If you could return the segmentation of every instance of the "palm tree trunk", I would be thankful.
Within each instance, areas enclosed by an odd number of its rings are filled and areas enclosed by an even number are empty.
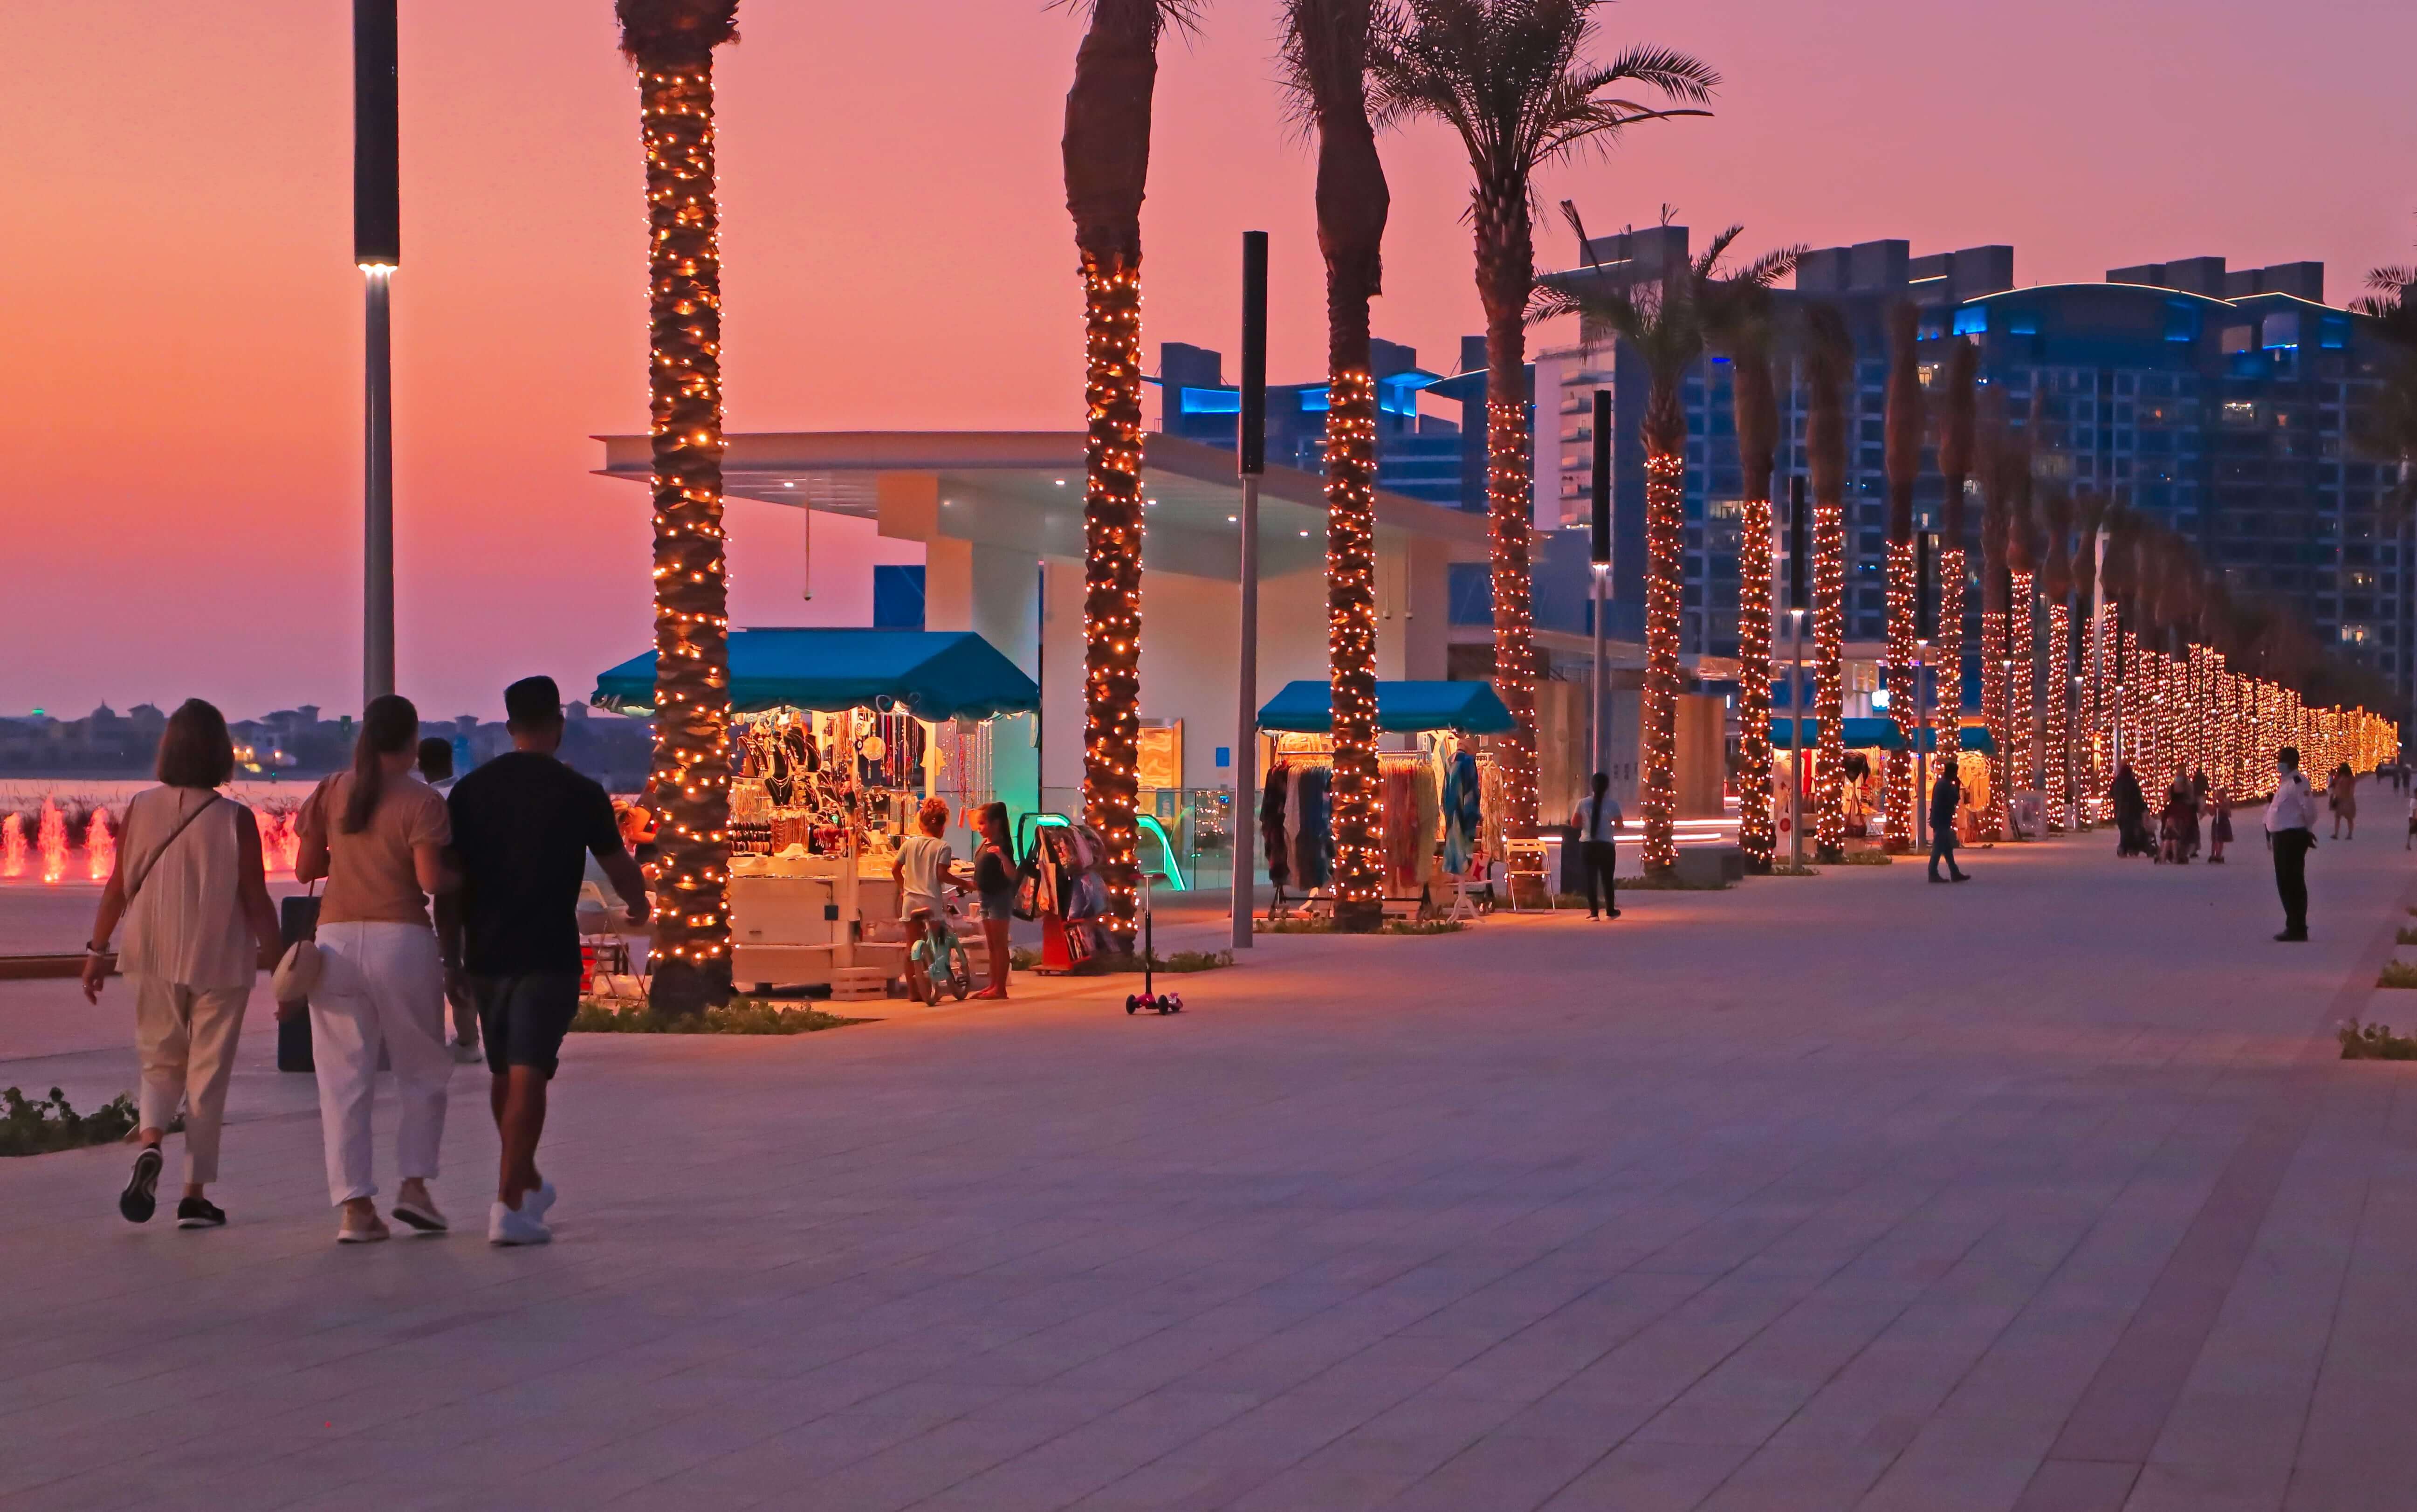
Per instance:
[[[1680,682],[1680,651],[1684,537],[1683,471],[1686,427],[1679,392],[1680,374],[1655,374],[1642,427],[1646,454],[1647,555],[1646,664],[1641,711],[1643,865],[1649,876],[1666,876],[1676,868],[1676,699]]]
[[[1120,952],[1132,949],[1138,892],[1136,788],[1143,529],[1139,476],[1143,464],[1139,214],[1146,188],[1158,38],[1165,17],[1162,0],[1094,0],[1068,94],[1061,146],[1063,173],[1085,286],[1087,390],[1085,537],[1085,816],[1104,847],[1105,924]]]
[[[1087,398],[1085,537],[1085,816],[1105,848],[1102,869],[1108,901],[1107,927],[1123,952],[1132,948],[1138,886],[1136,815],[1142,534],[1142,386],[1139,256],[1087,252],[1082,263],[1086,298]]]
[[[720,377],[718,211],[715,191],[712,71],[709,53],[693,59],[638,58],[650,235],[649,278],[657,655],[655,789],[660,804],[658,892],[649,1000],[664,1012],[686,1016],[728,999],[730,988],[727,849],[730,711],[722,462],[723,444]]]
[[[1527,182],[1481,186],[1474,198],[1477,283],[1487,323],[1487,481],[1495,652],[1494,684],[1517,727],[1497,746],[1504,782],[1505,834],[1513,838],[1532,838],[1538,826],[1538,771],[1530,546],[1533,519],[1532,448],[1528,423],[1529,391],[1525,351],[1526,310],[1533,283],[1533,251]]]
[[[1327,241],[1327,669],[1334,695],[1334,928],[1364,932],[1385,921],[1385,817],[1377,784],[1376,743],[1376,389],[1368,351],[1368,301],[1377,290],[1377,243],[1385,233],[1385,176],[1376,160],[1376,138],[1368,134],[1360,171],[1376,177],[1372,228],[1363,206],[1347,225],[1329,222],[1347,218],[1319,192],[1319,241]],[[1318,181],[1328,176],[1323,154]]]
[[[1773,575],[1771,479],[1774,466],[1776,411],[1769,353],[1760,344],[1748,344],[1732,358],[1732,392],[1742,474],[1739,648],[1741,675],[1740,696],[1740,844],[1748,871],[1765,875],[1772,863],[1777,837],[1771,805],[1772,752],[1770,739]]]
[[[1981,650],[1984,717],[1993,748],[1986,761],[1987,805],[1979,823],[1983,838],[1995,842],[2007,835],[2007,787],[2013,769],[2005,663],[2008,651],[2008,579],[2004,563],[2006,529],[2003,506],[1996,492],[2000,482],[1992,475],[1984,481],[1992,491],[1984,502],[1983,527],[1982,632]]]
[[[1814,816],[1816,860],[1834,863],[1843,859],[1844,830],[1843,662],[1843,506],[1847,450],[1846,406],[1854,360],[1853,342],[1836,310],[1817,305],[1807,313],[1812,327],[1807,365],[1809,401],[1806,428],[1807,466],[1814,506],[1813,604],[1816,642],[1815,712],[1818,724]]]
[[[1386,888],[1384,829],[1376,743],[1376,622],[1374,546],[1377,405],[1371,353],[1370,302],[1381,291],[1381,244],[1390,206],[1389,192],[1366,110],[1363,83],[1368,10],[1364,0],[1305,38],[1306,48],[1334,48],[1340,56],[1319,56],[1313,76],[1320,81],[1317,212],[1328,294],[1330,384],[1325,440],[1330,688],[1334,740],[1331,796],[1335,846],[1335,923],[1338,929],[1364,932],[1380,926]]]
[[[1843,713],[1843,500],[1817,497],[1814,506],[1814,609],[1816,632],[1815,707],[1817,723],[1818,786],[1817,791],[1816,859],[1831,864],[1843,861],[1845,840]]]
[[[1884,782],[1885,849],[1903,852],[1912,847],[1916,803],[1914,754],[1920,744],[1923,722],[1916,667],[1918,569],[1914,542],[1914,492],[1919,469],[1923,425],[1922,390],[1917,365],[1918,313],[1912,303],[1901,301],[1890,309],[1891,364],[1887,384],[1885,421],[1885,465],[1889,494],[1886,597],[1888,656],[1887,680],[1891,713],[1902,739],[1899,747],[1887,753]]]

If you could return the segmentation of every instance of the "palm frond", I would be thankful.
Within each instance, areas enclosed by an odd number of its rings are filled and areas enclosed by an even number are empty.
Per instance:
[[[1305,140],[1315,130],[1321,101],[1341,103],[1346,108],[1364,102],[1371,39],[1371,6],[1368,0],[1286,0],[1278,59],[1286,121]]]
[[[1126,4],[1147,7],[1150,39],[1155,42],[1171,29],[1189,35],[1197,31],[1202,0],[1047,0],[1050,8],[1064,8],[1086,20],[1102,4]]]
[[[634,61],[667,63],[692,62],[710,56],[715,48],[738,39],[736,24],[737,0],[615,0],[615,14],[620,29],[622,52]]]
[[[1723,80],[1715,69],[1690,55],[1671,49],[1649,46],[1634,46],[1617,56],[1612,62],[1588,75],[1588,92],[1595,93],[1615,84],[1629,81],[1643,82],[1668,97],[1695,103],[1707,103]]]

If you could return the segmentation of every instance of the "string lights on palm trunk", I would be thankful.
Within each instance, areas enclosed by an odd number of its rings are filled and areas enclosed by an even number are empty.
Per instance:
[[[1817,744],[1816,854],[1817,860],[1833,863],[1843,859],[1845,833],[1843,605],[1844,553],[1843,510],[1839,502],[1817,500],[1814,509],[1814,618],[1816,636],[1815,708],[1817,720]]]
[[[1742,501],[1740,549],[1741,603],[1739,625],[1739,656],[1742,674],[1739,697],[1740,739],[1740,847],[1749,870],[1767,873],[1775,854],[1776,835],[1771,796],[1772,749],[1770,734],[1771,710],[1773,599],[1773,509],[1768,496]]]
[[[722,517],[722,410],[719,374],[720,308],[712,77],[708,60],[669,68],[642,63],[638,70],[649,227],[650,391],[657,658],[653,787],[660,804],[656,955],[673,969],[658,974],[659,990],[707,1001],[726,995],[728,983],[727,847],[730,763],[725,535]]]
[[[1103,257],[1087,252],[1083,261],[1087,317],[1086,558],[1084,615],[1086,687],[1085,814],[1104,849],[1102,870],[1108,906],[1104,922],[1122,951],[1132,948],[1137,902],[1136,820],[1143,516],[1140,474],[1143,463],[1140,265],[1138,254]]]
[[[1884,783],[1886,849],[1908,850],[1915,829],[1914,753],[1921,743],[1923,724],[1915,664],[1916,650],[1914,630],[1917,567],[1913,543],[1892,542],[1887,546],[1886,572],[1887,657],[1886,682],[1889,710],[1901,740],[1895,748],[1886,751]]]
[[[1340,921],[1345,910],[1357,909],[1364,925],[1371,910],[1381,910],[1384,894],[1383,806],[1379,796],[1376,737],[1374,496],[1376,399],[1374,376],[1364,371],[1342,370],[1331,374],[1325,436],[1327,467],[1329,624],[1333,748],[1331,780],[1332,829],[1335,844],[1334,885]]]
[[[1649,874],[1665,873],[1676,866],[1676,699],[1680,683],[1679,635],[1684,537],[1683,453],[1653,449],[1647,455],[1647,655],[1641,725],[1643,783],[1639,800],[1644,824],[1641,862]]]
[[[1518,728],[1496,748],[1502,781],[1505,832],[1513,837],[1533,836],[1538,820],[1535,670],[1529,559],[1533,504],[1527,403],[1489,398],[1487,405],[1488,499],[1491,532],[1490,557],[1495,653],[1494,684]]]

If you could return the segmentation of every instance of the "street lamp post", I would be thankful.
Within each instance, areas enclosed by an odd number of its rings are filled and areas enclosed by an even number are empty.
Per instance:
[[[1612,466],[1613,396],[1609,389],[1598,389],[1594,391],[1591,456],[1590,541],[1592,662],[1589,755],[1592,773],[1607,773],[1604,738],[1604,663],[1608,571],[1611,564],[1611,500],[1610,477]]]
[[[1807,603],[1810,529],[1805,478],[1800,473],[1789,479],[1789,611],[1791,625],[1791,666],[1789,693],[1791,766],[1789,805],[1790,871],[1802,871],[1801,819],[1801,794],[1803,789],[1801,668],[1802,631]]]
[[[2000,752],[1999,771],[2008,788],[2002,799],[2007,816],[2007,827],[2010,839],[2020,838],[2020,828],[2014,817],[2013,777],[2015,768],[2013,750]],[[2010,748],[2016,744],[2013,725],[2013,700],[2011,678],[2015,663],[2014,657],[2001,658],[2001,680],[2006,715],[2002,728],[2003,738]]]
[[[1237,457],[1241,494],[1239,514],[1239,622],[1238,725],[1233,757],[1236,786],[1233,810],[1231,943],[1237,949],[1254,948],[1257,772],[1256,690],[1259,487],[1265,467],[1265,395],[1266,320],[1269,238],[1263,230],[1243,233],[1242,346]]]
[[[355,0],[355,261],[365,280],[363,701],[395,691],[392,466],[392,420],[389,298],[391,278],[399,267],[399,109],[397,0]]]

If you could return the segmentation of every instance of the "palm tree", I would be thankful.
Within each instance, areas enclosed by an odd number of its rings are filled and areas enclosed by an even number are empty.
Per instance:
[[[2082,652],[2086,672],[2079,716],[2081,727],[2075,732],[2083,752],[2075,779],[2086,804],[2094,805],[2101,795],[2107,773],[2103,764],[2102,731],[2105,708],[2097,607],[2099,599],[2098,543],[2106,515],[2105,501],[2093,491],[2084,491],[2075,502],[2079,534],[2072,559],[2075,583],[2074,633],[2082,639]],[[2084,809],[2085,815],[2096,815],[2095,806]]]
[[[1372,367],[1369,303],[1381,290],[1381,244],[1389,212],[1389,191],[1371,125],[1366,91],[1373,0],[1288,0],[1284,54],[1297,115],[1317,133],[1318,152],[1315,203],[1328,297],[1330,383],[1325,443],[1330,678],[1333,716],[1332,824],[1335,840],[1335,923],[1340,928],[1365,932],[1381,924],[1384,878],[1376,720],[1376,631],[1374,551],[1376,397]]]
[[[1743,671],[1739,696],[1741,774],[1741,848],[1748,871],[1767,875],[1772,863],[1776,839],[1771,789],[1771,659],[1774,609],[1772,482],[1778,442],[1777,406],[1772,370],[1773,322],[1768,292],[1737,288],[1735,298],[1716,301],[1709,312],[1707,340],[1730,358],[1732,404],[1741,473],[1740,558],[1739,658]]]
[[[1940,592],[1937,628],[1942,715],[1937,739],[1940,760],[1952,767],[1958,761],[1963,695],[1963,635],[1968,576],[1966,546],[1966,494],[1975,452],[1977,349],[1968,337],[1955,337],[1945,366],[1946,393],[1938,460],[1943,480],[1940,554],[1938,564]]]
[[[1887,755],[1885,771],[1886,848],[1900,851],[1911,848],[1916,803],[1913,753],[1920,743],[1923,723],[1916,669],[1918,568],[1914,544],[1914,493],[1920,467],[1924,425],[1923,394],[1918,366],[1919,313],[1911,301],[1898,301],[1887,313],[1891,357],[1886,394],[1884,463],[1889,494],[1886,576],[1889,705],[1903,741]]]
[[[730,989],[727,867],[729,695],[720,349],[720,268],[715,176],[712,51],[735,38],[736,0],[616,0],[622,49],[638,72],[649,225],[650,401],[654,494],[657,658],[655,789],[661,801],[659,891],[650,997],[659,1009],[684,1016],[726,1000]]]
[[[1425,115],[1446,123],[1460,138],[1472,169],[1470,218],[1475,244],[1476,282],[1486,321],[1488,499],[1491,523],[1496,684],[1518,725],[1505,753],[1506,829],[1514,837],[1531,836],[1537,822],[1537,771],[1529,543],[1533,507],[1524,329],[1535,283],[1532,182],[1537,169],[1589,145],[1602,146],[1631,123],[1708,111],[1650,107],[1606,93],[1624,84],[1640,84],[1669,99],[1704,102],[1719,81],[1714,69],[1686,54],[1661,48],[1631,48],[1602,66],[1587,62],[1598,0],[1386,0],[1371,55],[1380,120]]]
[[[1654,283],[1615,283],[1598,263],[1590,275],[1554,281],[1537,291],[1530,309],[1534,321],[1576,313],[1588,328],[1610,332],[1636,351],[1650,377],[1641,426],[1647,475],[1647,662],[1641,710],[1643,863],[1648,875],[1665,876],[1676,866],[1676,701],[1680,680],[1680,650],[1685,517],[1683,481],[1687,428],[1680,391],[1686,374],[1703,355],[1715,311],[1732,302],[1750,305],[1795,265],[1796,249],[1767,254],[1724,279],[1718,266],[1743,228],[1733,225],[1720,234],[1693,261],[1666,268]],[[1592,264],[1587,237],[1573,207],[1567,212],[1582,252]]]
[[[2062,829],[2072,809],[2074,764],[2068,741],[2069,676],[2073,643],[2073,560],[2070,539],[2075,508],[2071,496],[2060,488],[2048,493],[2044,510],[2047,529],[2047,546],[2041,575],[2041,591],[2047,607],[2047,636],[2041,685],[2045,703],[2044,743],[2046,763],[2047,829]]]
[[[1832,864],[1844,860],[1843,624],[1844,493],[1847,451],[1847,395],[1853,382],[1854,346],[1842,314],[1832,305],[1814,305],[1806,311],[1808,400],[1805,452],[1814,508],[1813,604],[1816,636],[1815,711],[1817,722],[1817,780],[1815,791],[1816,860]]]
[[[2040,756],[2035,711],[2035,588],[2039,557],[2032,476],[2026,453],[2010,481],[2006,522],[2007,610],[2005,657],[2011,664],[2007,692],[2009,730],[2016,732],[2014,771],[2028,789],[2038,789]],[[2033,433],[2026,431],[2022,436],[2027,441]]]
[[[1187,23],[1193,0],[1073,0],[1090,14],[1067,99],[1061,147],[1064,178],[1085,287],[1087,370],[1085,672],[1085,813],[1102,843],[1107,926],[1122,949],[1131,950],[1137,899],[1136,823],[1143,465],[1139,213],[1146,191],[1158,43],[1167,25]]]
[[[2014,449],[1999,392],[1992,389],[1987,418],[1979,430],[1980,466],[1983,485],[1981,655],[1984,721],[1994,750],[1987,759],[1988,805],[1980,821],[1984,839],[2003,839],[2008,832],[2007,789],[2012,771],[2009,680],[2006,674],[2009,626],[2007,564],[2009,520],[2014,471]]]

